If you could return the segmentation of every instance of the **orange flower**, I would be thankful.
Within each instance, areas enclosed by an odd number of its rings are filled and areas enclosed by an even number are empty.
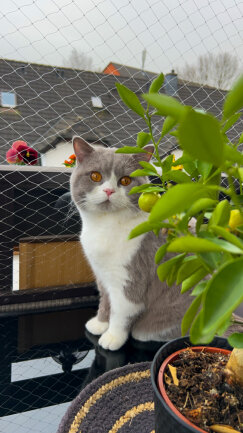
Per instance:
[[[76,155],[74,154],[72,154],[68,159],[64,161],[64,165],[67,167],[74,167],[76,163]]]

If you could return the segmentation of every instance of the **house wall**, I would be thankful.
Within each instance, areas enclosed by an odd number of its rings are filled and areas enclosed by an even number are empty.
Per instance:
[[[71,142],[61,142],[54,148],[48,151],[44,154],[41,156],[42,164],[43,166],[56,167],[63,167],[63,164],[64,160],[68,159],[70,155],[74,153],[73,147]],[[179,149],[173,150],[173,152],[175,156],[175,160],[181,157],[183,152]]]
[[[73,147],[71,142],[60,142],[55,148],[51,149],[44,154],[41,158],[43,167],[44,166],[55,167],[63,167],[64,160],[67,160],[71,154],[72,155],[74,152]]]
[[[173,150],[172,152],[175,156],[175,160],[179,159],[182,155],[182,151],[179,149],[175,149],[177,150]]]

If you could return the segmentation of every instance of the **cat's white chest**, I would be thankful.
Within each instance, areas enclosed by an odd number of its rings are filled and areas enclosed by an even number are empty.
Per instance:
[[[82,215],[83,224],[81,236],[81,242],[88,259],[96,275],[96,277],[108,290],[111,287],[123,288],[129,277],[126,266],[130,263],[134,255],[140,247],[143,237],[142,236],[128,241],[128,236],[131,230],[137,225],[147,219],[146,215],[142,213],[135,216],[131,220],[131,216],[124,213],[118,216],[113,214]]]

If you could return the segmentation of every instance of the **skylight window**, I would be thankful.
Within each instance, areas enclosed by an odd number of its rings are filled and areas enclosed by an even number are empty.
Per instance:
[[[0,95],[1,95],[1,106],[4,107],[9,107],[11,108],[16,107],[16,94],[13,92],[6,92],[2,91]]]
[[[97,96],[91,96],[92,107],[93,106],[95,108],[103,108],[103,104],[101,98]]]

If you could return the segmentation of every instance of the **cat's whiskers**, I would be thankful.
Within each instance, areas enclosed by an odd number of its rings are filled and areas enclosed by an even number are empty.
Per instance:
[[[79,209],[83,209],[87,208],[87,203],[86,199],[81,199],[77,201],[76,200],[76,205]]]
[[[70,204],[70,206],[66,215],[65,216],[64,220],[64,224],[68,223],[69,219],[70,219],[75,215],[77,214],[77,210],[75,205],[72,201]]]

